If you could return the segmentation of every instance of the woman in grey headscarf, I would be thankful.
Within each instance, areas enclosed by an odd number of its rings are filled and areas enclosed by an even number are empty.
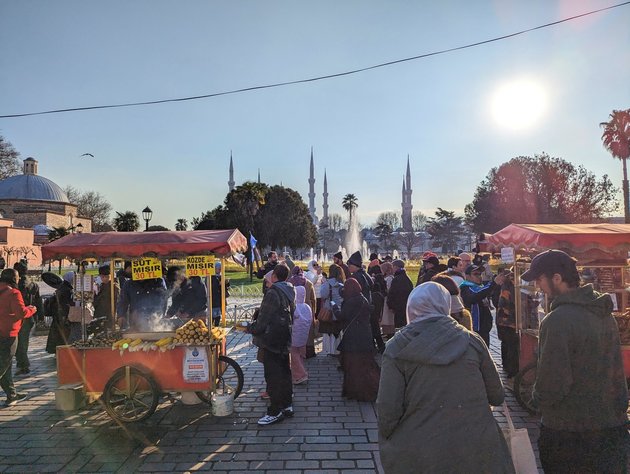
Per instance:
[[[439,473],[513,473],[514,469],[506,443],[492,415],[490,405],[501,405],[504,398],[504,391],[495,366],[483,341],[477,334],[469,332],[449,317],[451,296],[444,287],[434,282],[427,282],[415,288],[410,295],[407,305],[407,319],[409,323],[394,336],[387,345],[383,358],[377,405],[380,451],[383,468],[387,474],[416,472]]]

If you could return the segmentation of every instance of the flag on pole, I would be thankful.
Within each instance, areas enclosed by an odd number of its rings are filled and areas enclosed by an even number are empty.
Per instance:
[[[254,262],[255,260],[254,249],[256,248],[257,240],[252,234],[250,231],[250,241],[251,253],[251,257],[250,262]]]

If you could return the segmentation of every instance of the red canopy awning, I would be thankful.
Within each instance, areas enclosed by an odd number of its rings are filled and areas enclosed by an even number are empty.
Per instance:
[[[536,253],[548,249],[561,249],[572,255],[590,253],[594,254],[627,257],[627,253],[630,249],[630,224],[511,224],[503,229],[488,236],[482,246],[487,251],[498,251],[503,247],[513,247],[518,250]]]
[[[188,255],[209,255],[226,256],[247,250],[247,239],[237,228],[227,230],[169,231],[141,232],[111,232],[74,234],[65,236],[42,247],[42,260],[53,260],[65,258],[74,259],[83,259],[87,258],[104,259],[112,258],[131,259],[146,256],[169,258],[176,258]]]

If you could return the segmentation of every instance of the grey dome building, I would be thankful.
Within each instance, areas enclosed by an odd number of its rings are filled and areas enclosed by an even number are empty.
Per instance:
[[[91,232],[91,219],[77,217],[77,206],[71,203],[62,188],[52,181],[38,174],[38,161],[30,157],[24,160],[23,174],[0,180],[0,216],[7,219],[12,219],[16,227],[32,228],[36,226],[76,228],[80,223],[84,232]]]
[[[0,200],[7,199],[14,199],[38,201],[48,201],[69,203],[68,197],[62,189],[54,182],[44,177],[37,175],[37,166],[38,162],[32,158],[27,158],[24,162],[24,174],[13,176],[0,181]]]

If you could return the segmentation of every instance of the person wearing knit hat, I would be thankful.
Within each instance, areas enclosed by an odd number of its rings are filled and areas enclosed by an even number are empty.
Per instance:
[[[341,251],[339,251],[333,255],[333,263],[337,265],[343,270],[345,279],[349,278],[351,274],[348,267],[343,261],[343,255]]]
[[[363,263],[361,254],[358,250],[351,255],[347,261],[349,268],[352,273],[358,269],[362,267]],[[354,269],[351,267],[355,267]]]
[[[382,362],[381,377],[376,407],[377,412],[379,448],[384,472],[395,473],[437,472],[514,473],[514,468],[506,441],[496,424],[490,405],[501,406],[505,396],[499,375],[488,350],[479,336],[468,331],[450,317],[451,294],[443,286],[435,282],[429,282],[416,287],[410,295],[407,307],[408,324],[389,341]],[[422,440],[420,450],[418,440]]]
[[[375,401],[378,389],[378,382],[380,375],[380,370],[374,359],[375,351],[370,323],[371,307],[363,295],[360,283],[354,278],[349,278],[345,283],[343,293],[343,303],[339,319],[344,329],[344,335],[338,349],[342,353],[341,362],[344,373],[342,396],[360,401]]]
[[[349,269],[352,273],[351,276],[359,282],[364,297],[365,297],[369,304],[373,304],[372,297],[372,292],[374,288],[374,283],[372,278],[364,269],[362,265],[362,258],[360,252],[356,251],[348,260],[348,265]],[[372,330],[375,343],[380,353],[384,352],[385,345],[381,333],[377,318],[372,317],[371,322]]]
[[[11,406],[27,397],[23,394],[18,394],[13,383],[12,368],[13,350],[16,346],[17,337],[19,333],[24,319],[32,317],[36,310],[34,306],[26,306],[20,292],[17,288],[18,280],[18,272],[13,269],[4,269],[0,274],[0,385],[7,395],[6,406]]]
[[[398,269],[402,269],[405,268],[405,263],[403,260],[397,259],[392,262],[392,265]]]

